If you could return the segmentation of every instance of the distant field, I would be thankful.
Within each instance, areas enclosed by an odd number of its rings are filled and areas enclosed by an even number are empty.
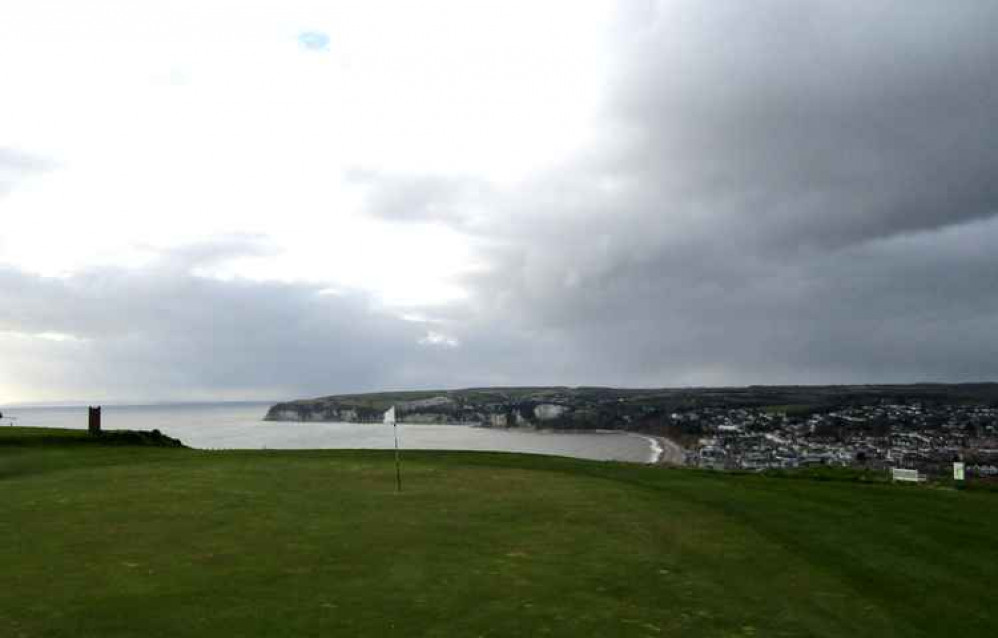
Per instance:
[[[404,454],[404,493],[395,495],[392,454],[377,451],[227,452],[92,443],[78,434],[0,427],[0,636],[658,636],[990,636],[998,626],[993,590],[998,580],[998,494],[935,488],[742,476],[511,454],[413,452]]]

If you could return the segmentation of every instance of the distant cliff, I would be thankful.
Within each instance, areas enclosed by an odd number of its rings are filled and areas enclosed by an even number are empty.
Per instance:
[[[400,422],[452,424],[471,423],[497,427],[539,427],[563,429],[621,429],[652,432],[666,432],[674,425],[672,415],[678,411],[715,408],[751,407],[823,411],[846,405],[858,405],[878,402],[977,403],[998,404],[998,383],[970,384],[863,385],[859,386],[755,386],[728,388],[627,389],[592,387],[546,387],[476,388],[449,390],[338,395],[279,403],[270,408],[265,418],[272,421],[380,422],[384,411],[395,405]]]
[[[489,388],[462,390],[341,395],[279,403],[268,409],[266,420],[285,421],[381,422],[384,411],[395,405],[399,421],[409,423],[465,424],[469,423],[503,427],[530,425],[555,420],[567,413],[573,404],[566,393],[567,389],[535,388],[529,390]]]

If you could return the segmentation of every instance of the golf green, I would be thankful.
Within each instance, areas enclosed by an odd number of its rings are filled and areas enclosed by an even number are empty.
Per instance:
[[[998,494],[928,487],[746,476],[515,454],[410,452],[403,454],[403,493],[396,493],[393,455],[377,451],[265,451],[213,452],[132,444],[106,445],[66,431],[0,428],[0,636],[527,636],[988,636],[998,630],[993,588],[998,580]]]

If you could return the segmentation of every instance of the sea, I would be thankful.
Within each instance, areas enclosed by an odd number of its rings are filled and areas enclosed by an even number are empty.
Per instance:
[[[121,406],[107,405],[102,408],[102,426],[104,430],[120,429],[159,430],[193,448],[206,449],[392,449],[394,445],[393,427],[382,424],[293,422],[272,422],[263,420],[270,403],[201,403]],[[568,432],[544,430],[498,429],[469,425],[398,424],[398,432],[401,449],[497,451],[554,455],[588,459],[654,463],[662,452],[656,439],[638,434],[613,431]],[[0,427],[12,425],[36,427],[87,429],[87,407],[3,407]]]

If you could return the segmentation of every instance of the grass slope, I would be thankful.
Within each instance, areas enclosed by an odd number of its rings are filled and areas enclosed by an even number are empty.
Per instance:
[[[181,448],[38,443],[38,437],[69,435],[0,428],[0,566],[0,636],[219,636],[384,635],[417,636],[609,635],[622,636],[991,636],[998,622],[992,599],[998,572],[998,495],[926,488],[752,477],[508,454],[409,452],[404,457],[405,493],[396,496],[391,453],[373,451],[205,452]]]

